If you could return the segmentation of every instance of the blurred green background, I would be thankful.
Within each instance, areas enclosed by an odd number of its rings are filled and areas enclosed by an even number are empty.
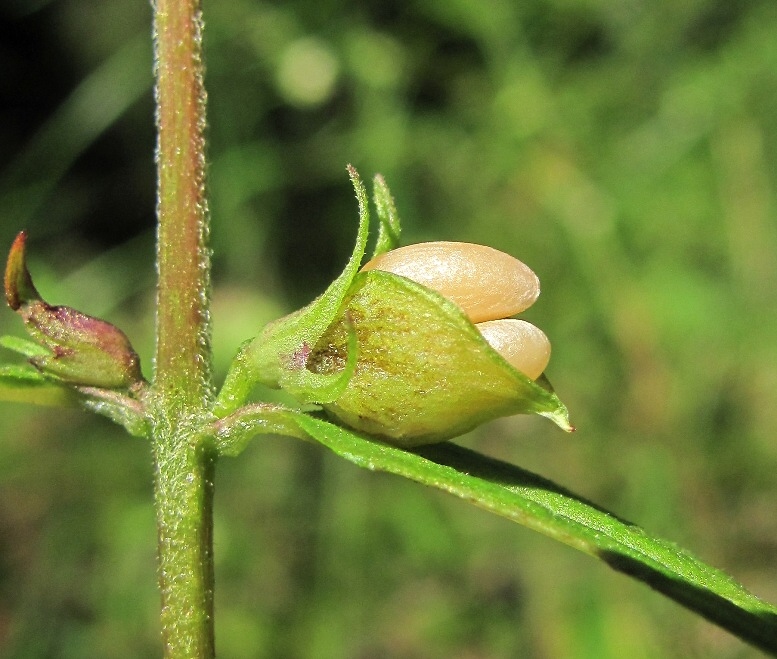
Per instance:
[[[265,322],[314,298],[342,268],[355,236],[356,206],[343,166],[352,161],[365,178],[382,171],[395,194],[408,242],[436,239],[481,242],[512,253],[532,266],[543,281],[543,296],[525,316],[547,331],[555,349],[548,373],[579,431],[569,437],[541,418],[518,417],[492,423],[458,441],[541,474],[694,551],[773,603],[777,600],[777,221],[777,3],[761,1],[497,0],[205,1],[214,292],[214,340],[219,379],[238,345]],[[746,645],[586,556],[441,494],[392,477],[362,472],[316,447],[280,438],[262,438],[218,468],[216,511],[217,641],[221,658],[734,658],[757,656]],[[149,3],[94,0],[6,0],[0,7],[0,245],[8,246],[19,228],[30,231],[31,268],[46,299],[106,317],[126,329],[151,374],[153,315],[154,144]],[[86,412],[2,405],[0,419],[0,657],[139,657],[160,655],[150,452],[145,444]],[[0,314],[1,333],[22,334],[21,323],[7,310]]]

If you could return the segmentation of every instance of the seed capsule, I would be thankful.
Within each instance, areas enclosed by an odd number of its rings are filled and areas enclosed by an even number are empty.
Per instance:
[[[540,329],[525,321],[516,319],[503,319],[479,323],[475,325],[486,340],[507,362],[533,380],[537,379],[544,371],[550,359],[551,347],[548,338]]]
[[[213,411],[221,419],[238,412],[256,383],[283,390],[304,404],[316,404],[341,425],[401,447],[410,448],[447,440],[493,419],[514,414],[538,414],[548,417],[565,430],[571,431],[567,410],[544,378],[535,383],[549,361],[550,345],[542,332],[525,322],[504,319],[528,308],[539,297],[539,280],[525,264],[495,249],[469,243],[433,242],[412,245],[379,254],[357,272],[364,253],[368,231],[367,194],[354,169],[348,167],[359,204],[359,228],[356,244],[344,271],[321,296],[306,307],[270,324],[256,337],[246,342],[233,363]],[[375,250],[380,252],[397,243],[400,225],[386,185],[378,181],[375,198],[382,227]]]
[[[410,245],[387,252],[373,259],[363,267],[362,271],[375,269],[403,276],[437,292],[458,305],[468,316],[473,323],[504,318],[519,313],[532,305],[540,293],[539,279],[528,266],[508,254],[486,246],[459,242],[428,242]]]
[[[355,368],[344,389],[322,405],[326,412],[347,426],[405,447],[421,446],[461,434],[491,419],[521,413],[550,413],[562,427],[569,428],[566,413],[551,391],[530,381],[541,373],[548,358],[547,343],[544,360],[537,364],[538,343],[533,326],[519,321],[493,321],[474,325],[451,303],[442,300],[427,288],[406,278],[376,270],[357,275],[343,301],[338,318],[311,347],[305,362],[305,371],[320,376],[343,373],[355,349]],[[496,332],[493,348],[478,330],[482,326],[490,336],[489,326],[498,327],[507,322],[507,331]],[[509,362],[512,352],[522,353],[525,349],[528,354],[517,361],[516,368]]]

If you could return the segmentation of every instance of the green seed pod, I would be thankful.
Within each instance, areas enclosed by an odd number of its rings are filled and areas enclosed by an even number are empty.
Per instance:
[[[545,415],[566,431],[572,430],[566,409],[541,373],[549,355],[549,345],[519,322],[522,345],[532,354],[518,359],[509,346],[509,331],[494,332],[486,322],[485,339],[473,321],[489,321],[515,314],[531,305],[539,293],[539,283],[533,272],[519,261],[492,248],[462,243],[426,243],[383,252],[394,244],[400,228],[393,203],[382,179],[376,180],[376,199],[382,230],[373,259],[359,272],[367,238],[368,218],[366,192],[354,169],[349,170],[359,204],[360,223],[355,249],[344,271],[318,299],[300,310],[265,327],[260,335],[246,342],[235,359],[214,407],[214,414],[221,419],[242,405],[256,383],[285,390],[303,403],[319,405],[342,424],[406,448],[447,440],[496,417],[525,413]],[[533,354],[545,351],[545,363]]]
[[[397,445],[411,447],[441,441],[468,431],[486,421],[502,416],[533,412],[547,415],[566,429],[570,429],[565,409],[552,392],[536,384],[512,366],[494,350],[457,306],[437,293],[406,278],[379,271],[369,271],[356,277],[344,302],[340,316],[313,348],[307,360],[307,369],[320,374],[335,374],[346,367],[349,333],[355,331],[358,348],[355,371],[341,395],[323,408],[347,425],[367,433],[380,436]]]
[[[436,291],[462,308],[472,322],[477,323],[484,321],[507,318],[523,311],[532,305],[540,294],[540,282],[534,272],[522,262],[503,252],[483,245],[458,242],[428,242],[410,245],[381,254],[367,263],[361,271],[375,269],[403,276]]]

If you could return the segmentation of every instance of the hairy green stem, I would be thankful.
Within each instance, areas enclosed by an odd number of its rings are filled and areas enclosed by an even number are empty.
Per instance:
[[[154,428],[156,476],[155,489],[157,510],[159,568],[159,582],[162,598],[161,622],[165,657],[180,659],[205,659],[215,656],[213,626],[213,585],[212,526],[213,474],[215,466],[215,454],[206,447],[195,448],[186,440],[194,434],[186,432],[179,427],[170,429],[169,435],[160,427]]]
[[[148,402],[155,463],[155,496],[158,530],[159,582],[162,598],[161,622],[165,657],[179,659],[206,659],[214,656],[213,611],[212,511],[214,456],[198,438],[212,399],[209,330],[209,258],[207,246],[207,206],[205,194],[205,93],[203,84],[201,11],[199,0],[154,0],[155,63],[158,141],[157,148],[158,184],[158,277],[155,376]]]

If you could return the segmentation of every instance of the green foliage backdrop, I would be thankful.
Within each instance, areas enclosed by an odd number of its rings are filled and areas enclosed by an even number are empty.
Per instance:
[[[571,438],[540,418],[513,418],[490,424],[458,441],[546,476],[726,569],[755,593],[777,602],[777,404],[777,196],[777,8],[771,0],[634,3],[617,0],[467,0],[392,2],[206,0],[216,361],[222,375],[238,344],[270,319],[309,301],[341,270],[356,232],[356,205],[343,166],[352,161],[366,178],[380,170],[396,197],[409,242],[434,239],[482,242],[511,253],[530,264],[542,279],[543,295],[526,316],[546,331],[555,349],[548,372],[580,430]],[[221,658],[340,657],[732,658],[755,656],[744,644],[584,556],[421,486],[356,469],[315,447],[269,437],[219,465],[216,504],[217,641]],[[154,184],[150,9],[146,4],[95,0],[9,0],[0,10],[0,244],[7,247],[20,227],[30,231],[30,266],[45,298],[106,317],[126,330],[151,373]],[[149,448],[104,421],[75,410],[35,410],[4,404],[0,418],[0,655],[12,657],[156,656],[159,651]],[[11,311],[0,313],[1,333],[23,333]]]

